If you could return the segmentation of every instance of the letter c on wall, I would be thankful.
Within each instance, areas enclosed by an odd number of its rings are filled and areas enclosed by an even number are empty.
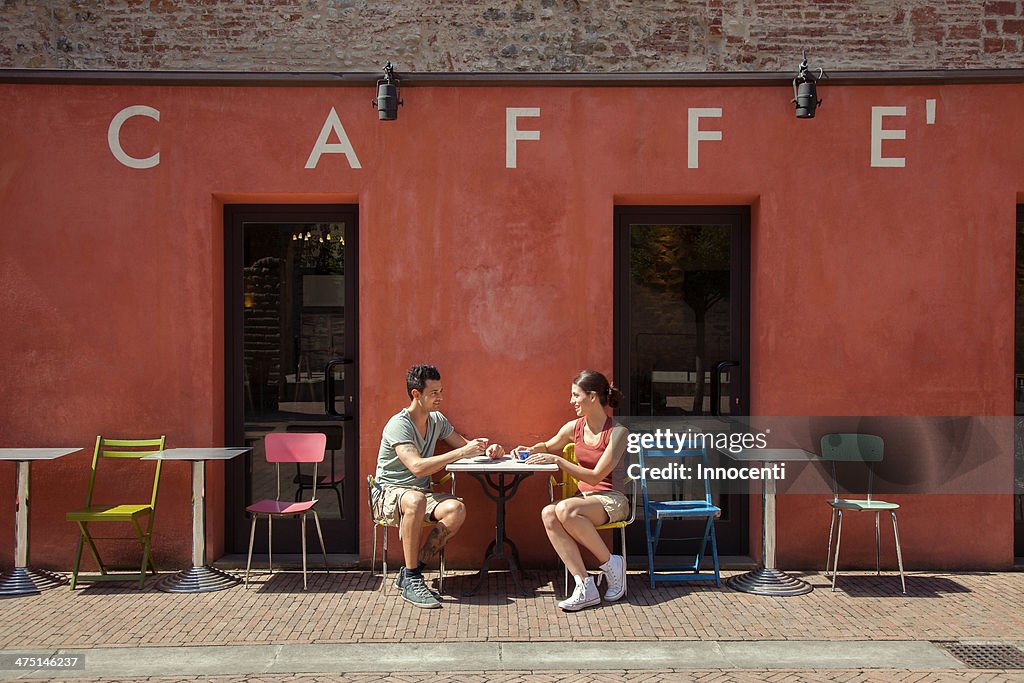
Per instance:
[[[160,153],[158,152],[146,158],[136,158],[129,155],[122,148],[120,142],[120,129],[129,118],[137,116],[145,116],[158,121],[160,120],[160,111],[145,105],[133,105],[121,110],[112,120],[108,128],[108,145],[114,157],[125,166],[136,169],[146,169],[154,167],[160,163]]]

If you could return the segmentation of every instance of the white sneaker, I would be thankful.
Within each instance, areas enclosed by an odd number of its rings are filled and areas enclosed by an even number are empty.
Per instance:
[[[565,600],[558,603],[558,607],[565,611],[578,611],[590,606],[596,605],[601,602],[601,598],[596,586],[593,576],[587,576],[586,578],[578,577],[574,577],[576,582],[574,593]]]
[[[610,601],[614,601],[618,600],[624,596],[626,592],[626,573],[625,560],[623,556],[613,554],[606,563],[602,564],[600,567],[607,586],[604,599]]]

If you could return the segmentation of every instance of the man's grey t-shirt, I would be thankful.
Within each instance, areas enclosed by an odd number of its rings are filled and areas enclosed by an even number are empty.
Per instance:
[[[395,446],[404,443],[412,444],[424,458],[433,456],[437,440],[448,438],[455,430],[442,413],[432,412],[428,414],[426,434],[421,435],[412,420],[407,409],[403,409],[390,419],[384,428],[378,456],[376,475],[377,481],[383,484],[429,489],[430,476],[416,478],[401,461],[395,450]]]

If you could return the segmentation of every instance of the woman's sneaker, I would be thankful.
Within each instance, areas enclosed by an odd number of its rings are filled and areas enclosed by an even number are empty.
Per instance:
[[[606,582],[606,590],[604,598],[609,601],[614,601],[618,600],[624,596],[626,592],[626,570],[624,557],[619,555],[611,555],[608,561],[600,566],[604,578]]]
[[[423,576],[407,575],[404,579],[402,591],[401,595],[402,599],[420,608],[432,609],[441,607],[440,601],[426,585],[422,577]]]
[[[585,578],[575,577],[576,584],[574,592],[565,600],[558,603],[558,607],[565,611],[578,611],[590,606],[596,605],[601,602],[601,598],[596,586],[593,576],[588,576]]]

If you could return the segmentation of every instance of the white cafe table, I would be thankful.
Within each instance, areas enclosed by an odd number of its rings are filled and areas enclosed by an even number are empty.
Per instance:
[[[451,472],[467,472],[479,481],[484,492],[496,505],[496,522],[495,539],[491,541],[486,550],[476,584],[465,595],[473,595],[479,588],[486,577],[491,561],[495,559],[503,559],[508,562],[513,580],[519,588],[519,555],[515,543],[505,535],[505,503],[513,497],[523,479],[535,472],[555,472],[559,469],[557,464],[526,464],[508,456],[495,461],[485,455],[465,459],[449,464],[446,469]],[[507,556],[504,549],[506,544],[511,551]]]
[[[762,551],[763,559],[762,566],[749,572],[734,576],[727,581],[727,585],[737,591],[760,595],[787,596],[801,595],[812,591],[813,587],[805,581],[795,578],[776,568],[776,483],[774,479],[762,479]],[[820,459],[818,455],[798,448],[788,449],[772,449],[750,449],[732,457],[738,460],[748,461],[752,460],[766,463],[796,461],[812,461]]]
[[[67,579],[60,575],[47,571],[28,567],[29,545],[30,464],[34,461],[56,459],[83,449],[80,448],[0,448],[0,460],[12,461],[16,462],[16,508],[14,568],[0,575],[0,596],[31,594],[66,583]]]
[[[157,581],[156,587],[165,592],[188,593],[210,592],[231,587],[241,582],[242,578],[206,564],[205,505],[205,461],[226,461],[247,452],[252,448],[216,448],[179,448],[163,450],[146,456],[142,460],[168,460],[191,461],[192,469],[192,567]]]

